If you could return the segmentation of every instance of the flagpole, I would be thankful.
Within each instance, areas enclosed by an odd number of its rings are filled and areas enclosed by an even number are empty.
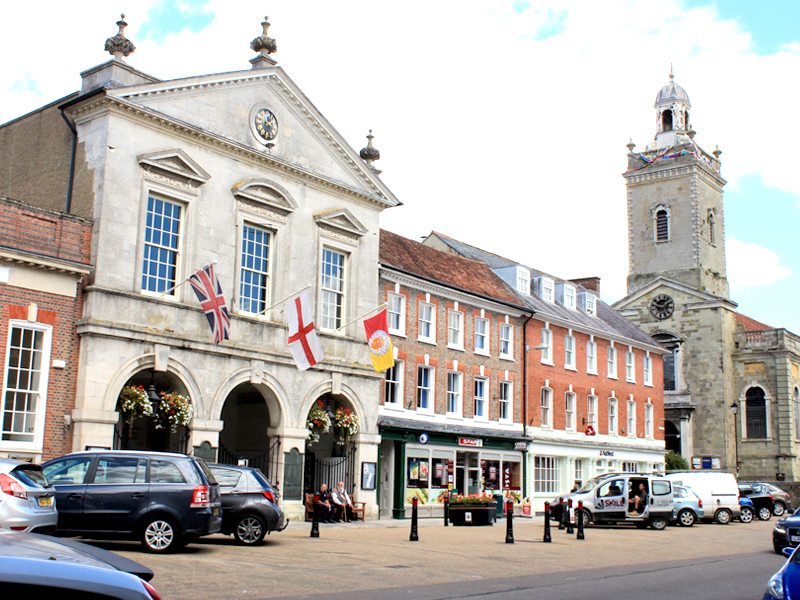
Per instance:
[[[360,320],[375,312],[376,312],[388,306],[388,302],[384,302],[384,303],[369,311],[334,330],[330,333],[335,333]]]
[[[300,290],[289,295],[258,313],[256,316],[259,316],[263,314],[281,304],[287,300],[293,297],[298,295],[312,286],[311,282],[304,287]]]
[[[188,277],[181,282],[173,286],[158,296],[159,298],[164,296],[171,292],[180,287],[189,281]],[[218,259],[213,259],[210,265],[214,265],[218,263]]]

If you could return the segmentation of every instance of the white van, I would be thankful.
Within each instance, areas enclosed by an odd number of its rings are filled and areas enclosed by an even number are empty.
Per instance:
[[[674,483],[690,487],[703,501],[705,512],[704,520],[713,520],[721,524],[728,524],[732,519],[740,516],[739,491],[735,476],[731,473],[716,471],[708,471],[694,470],[668,473],[666,477]]]
[[[673,502],[673,492],[671,482],[662,476],[631,473],[621,473],[598,476],[588,481],[577,492],[561,496],[554,501],[553,507],[565,506],[558,501],[573,500],[573,510],[577,512],[579,500],[583,503],[584,524],[591,522],[631,522],[641,527],[649,525],[654,529],[664,529],[672,517],[674,507]],[[555,519],[560,518],[560,509],[556,508],[551,513]],[[641,500],[636,500],[637,495]]]

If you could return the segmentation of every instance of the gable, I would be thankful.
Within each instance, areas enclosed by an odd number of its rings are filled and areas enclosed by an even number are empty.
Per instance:
[[[676,312],[680,306],[691,305],[697,308],[712,307],[723,307],[733,311],[737,304],[727,299],[663,277],[659,277],[640,289],[614,303],[611,307],[621,312],[625,316],[649,310],[650,301],[656,296],[662,294],[670,296],[674,300]]]
[[[138,156],[138,162],[145,170],[154,171],[168,177],[172,176],[183,181],[190,181],[196,184],[203,184],[212,177],[207,172],[181,149],[171,149],[163,151],[141,155]]]
[[[257,155],[266,156],[291,165],[321,179],[333,182],[381,201],[386,207],[400,204],[361,158],[306,98],[280,67],[154,83],[108,91],[109,95],[162,114],[183,125],[230,140],[238,149],[245,148]],[[265,115],[273,115],[276,122],[274,137],[261,137]]]

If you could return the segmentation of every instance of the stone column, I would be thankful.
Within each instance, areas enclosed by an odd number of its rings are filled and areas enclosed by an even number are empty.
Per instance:
[[[378,517],[377,481],[374,482],[376,489],[370,490],[361,490],[363,463],[368,462],[377,464],[381,440],[381,436],[376,434],[358,433],[351,439],[356,445],[355,484],[354,500],[366,503],[365,508],[365,519],[373,519]],[[376,480],[378,475],[376,471]]]
[[[277,427],[267,429],[270,437],[280,437],[281,443],[276,472],[281,476],[275,485],[279,488],[282,496],[281,505],[286,516],[294,521],[303,521],[305,517],[303,490],[304,459],[306,443],[309,432],[306,428]]]
[[[96,447],[112,449],[114,438],[114,428],[120,417],[120,413],[116,411],[81,409],[75,408],[72,413],[73,427],[73,438],[72,451],[81,451],[91,447]]]
[[[688,411],[682,411],[679,423],[681,455],[689,461],[693,455],[693,444],[692,421],[692,413]]]

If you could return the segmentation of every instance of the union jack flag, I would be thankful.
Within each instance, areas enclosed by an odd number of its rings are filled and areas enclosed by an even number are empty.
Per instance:
[[[188,279],[204,311],[215,338],[215,344],[219,344],[222,340],[229,340],[230,323],[225,300],[219,281],[213,269],[213,264],[209,264],[192,275]]]

